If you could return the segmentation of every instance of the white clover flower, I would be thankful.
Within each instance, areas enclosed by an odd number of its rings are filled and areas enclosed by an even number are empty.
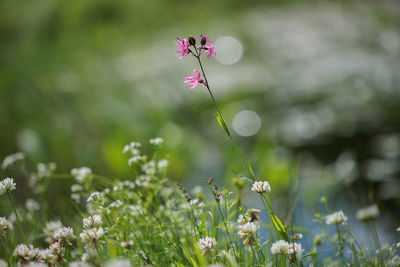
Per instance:
[[[303,235],[300,233],[295,233],[292,235],[292,239],[294,240],[298,240],[302,239]]]
[[[78,183],[82,183],[86,181],[86,180],[90,180],[92,177],[92,171],[90,168],[86,167],[83,167],[79,168],[75,168],[71,170],[71,175],[73,175]]]
[[[145,187],[150,183],[151,179],[149,176],[145,175],[140,175],[135,182],[137,186]]]
[[[59,241],[67,241],[68,243],[76,238],[74,234],[73,233],[73,229],[70,227],[63,227],[55,230],[53,235],[53,239]]]
[[[244,214],[241,214],[238,216],[237,223],[242,225],[246,223],[247,222],[243,215]]]
[[[0,235],[4,236],[5,234],[5,230],[7,229],[10,222],[8,222],[8,220],[4,217],[0,217]]]
[[[282,255],[287,255],[289,251],[289,243],[284,240],[277,240],[279,241],[274,242],[271,247],[271,253],[275,255],[279,254]]]
[[[36,200],[32,199],[27,199],[25,203],[25,206],[28,211],[36,211],[40,209],[40,205]]]
[[[62,222],[58,220],[56,221],[48,221],[43,229],[44,234],[48,237],[49,237],[53,236],[54,232],[58,229],[63,227]]]
[[[344,215],[343,211],[339,211],[325,217],[326,223],[326,224],[331,225],[345,224],[348,218]]]
[[[214,237],[204,237],[206,238],[202,238],[198,241],[198,245],[202,253],[205,255],[205,254],[213,251],[217,244],[217,243]]]
[[[95,227],[100,227],[102,224],[102,219],[100,215],[92,215],[87,218],[84,218],[83,221],[83,227],[87,229]]]
[[[4,260],[0,259],[0,267],[8,267],[8,265]]]
[[[248,245],[250,244],[251,245],[255,242],[257,241],[256,234],[259,229],[259,227],[256,223],[252,222],[248,222],[242,225],[239,225],[239,231],[238,233],[240,237],[244,239],[243,244]]]
[[[81,260],[85,262],[89,261],[94,258],[98,256],[98,254],[96,250],[92,251],[88,251],[83,254],[81,258]]]
[[[301,259],[302,254],[304,250],[302,248],[301,244],[295,243],[290,243],[288,249],[288,254],[291,255],[296,255],[297,260],[298,259]]]
[[[253,192],[260,193],[270,192],[271,190],[271,188],[268,182],[266,181],[258,181],[254,182],[251,189]]]
[[[15,184],[13,178],[10,178],[8,177],[4,179],[0,182],[0,195],[4,194],[6,192],[11,192],[16,189],[16,182]]]
[[[40,258],[46,262],[48,262],[55,263],[57,259],[57,256],[53,255],[53,254],[50,248],[46,249],[44,249],[40,250]]]
[[[104,242],[99,239],[104,235],[104,231],[102,227],[98,227],[100,228],[95,228],[83,230],[83,231],[80,235],[80,236],[82,243],[84,243],[86,248],[89,249],[94,250],[98,248],[101,243],[103,243]]]
[[[149,142],[151,144],[158,146],[162,144],[163,144],[164,140],[160,137],[155,137],[157,138],[150,139]]]
[[[17,161],[19,160],[23,160],[25,156],[24,155],[22,152],[17,152],[17,153],[6,156],[3,161],[1,167],[2,169],[6,169],[11,166]]]
[[[31,245],[19,244],[15,249],[13,253],[13,255],[19,259],[21,263],[32,262],[30,261],[35,261],[40,258],[40,253],[39,249],[33,247],[33,245],[29,244]]]
[[[136,163],[140,161],[141,159],[142,161],[142,157],[139,155],[138,155],[131,157],[128,161],[128,165],[130,166],[134,163]]]
[[[396,230],[396,231],[400,233],[400,228],[399,226]]]
[[[396,245],[397,248],[400,248],[400,243],[399,241]]]
[[[378,206],[375,204],[358,210],[356,214],[357,219],[361,221],[367,221],[375,219],[378,217],[379,217],[380,213]]]
[[[61,241],[59,241],[50,245],[49,249],[50,253],[49,257],[51,257],[53,261],[64,261],[64,255],[65,249],[62,244]]]

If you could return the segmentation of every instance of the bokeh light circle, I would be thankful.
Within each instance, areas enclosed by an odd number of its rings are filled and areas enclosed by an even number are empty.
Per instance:
[[[216,54],[216,59],[219,63],[227,65],[231,65],[238,62],[241,59],[243,51],[243,47],[241,42],[237,39],[231,36],[225,36],[218,38],[215,42],[216,51],[217,55]]]
[[[255,112],[250,110],[242,110],[235,115],[232,122],[234,131],[238,134],[242,136],[250,136],[254,135],[260,130],[261,126],[261,119],[259,115]]]

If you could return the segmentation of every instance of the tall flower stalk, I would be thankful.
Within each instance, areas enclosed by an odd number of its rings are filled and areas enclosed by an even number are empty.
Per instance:
[[[197,68],[193,71],[198,74],[195,76],[185,78],[185,84],[191,85],[190,90],[194,89],[197,85],[202,84],[205,86],[213,102],[217,112],[217,120],[227,135],[235,150],[239,155],[242,161],[249,173],[251,178],[248,182],[256,183],[258,180],[254,172],[251,164],[247,157],[242,152],[239,148],[228,127],[223,116],[220,108],[215,98],[208,81],[202,61],[202,55],[206,55],[208,59],[213,55],[216,56],[215,48],[212,41],[206,36],[201,35],[201,45],[196,47],[196,40],[192,37],[177,40],[177,44],[180,49],[175,52],[180,55],[180,59],[189,54],[193,55],[197,59],[201,72],[201,76]],[[267,198],[265,194],[260,193],[260,198],[261,198],[265,208],[274,228],[284,240],[289,241],[289,236],[281,219],[275,214],[271,200]]]

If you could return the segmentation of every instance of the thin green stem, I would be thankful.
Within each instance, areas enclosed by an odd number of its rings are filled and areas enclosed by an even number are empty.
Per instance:
[[[234,253],[236,260],[237,261],[238,261],[238,257],[236,253],[236,249],[232,240],[230,236],[229,230],[225,219],[223,215],[222,210],[221,210],[219,202],[217,200],[217,206],[220,214],[223,220],[225,227],[228,238],[231,244],[232,249]]]
[[[24,240],[28,246],[29,243],[27,239],[23,230],[21,222],[19,218],[19,216],[16,209],[11,196],[10,192],[7,192],[7,195],[8,197],[14,212],[15,213],[17,222],[21,233],[24,239]]]

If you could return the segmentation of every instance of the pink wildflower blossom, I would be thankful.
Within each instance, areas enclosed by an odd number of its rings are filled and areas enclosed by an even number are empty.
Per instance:
[[[196,76],[185,77],[185,79],[184,83],[187,85],[192,85],[192,87],[190,87],[190,90],[192,90],[199,84],[203,82],[203,81],[200,76],[201,75],[199,70],[195,69],[194,68],[194,73],[198,73],[197,74]]]
[[[185,57],[185,56],[189,54],[189,43],[185,37],[182,41],[182,39],[177,39],[175,43],[180,49],[174,51],[178,54],[176,55],[180,55],[179,59],[181,59]]]
[[[207,41],[208,45],[203,45],[202,47],[205,51],[205,53],[208,53],[207,57],[209,60],[212,55],[216,56],[216,53],[215,48],[213,44],[213,41],[211,40],[206,36],[201,36],[203,41],[204,37],[206,41]]]

